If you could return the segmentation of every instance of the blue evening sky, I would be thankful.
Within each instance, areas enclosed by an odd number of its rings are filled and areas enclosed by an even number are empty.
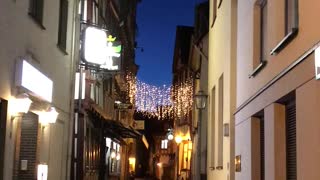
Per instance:
[[[158,86],[165,84],[170,86],[172,79],[172,66],[174,45],[176,28],[177,25],[184,25],[193,26],[194,18],[194,9],[196,4],[204,0],[142,0],[142,2],[138,4],[137,15],[138,33],[137,37],[138,47],[143,47],[144,52],[139,51],[142,49],[136,49],[136,62],[140,67],[138,73],[138,79],[150,84]]]

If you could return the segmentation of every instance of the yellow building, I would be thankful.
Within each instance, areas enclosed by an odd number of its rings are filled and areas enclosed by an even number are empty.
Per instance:
[[[237,0],[210,0],[209,42],[208,67],[208,90],[209,94],[208,105],[208,142],[207,179],[222,180],[228,179],[233,180],[234,176],[234,123],[233,113],[235,110],[236,100],[235,95],[236,79],[236,38],[237,16],[236,12],[237,4]]]
[[[320,33],[317,21],[320,17],[319,7],[320,1],[308,0],[245,0],[238,4],[237,76],[237,109],[235,113],[235,143],[236,167],[235,180],[316,180],[320,179],[320,173],[317,165],[320,159],[319,142],[318,138],[320,134],[319,128],[320,84],[315,77],[315,65],[319,60],[318,52]]]

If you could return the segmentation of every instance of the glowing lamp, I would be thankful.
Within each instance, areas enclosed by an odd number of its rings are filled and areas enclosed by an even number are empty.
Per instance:
[[[175,139],[176,143],[179,144],[182,142],[182,137],[180,136],[176,136]]]
[[[11,99],[10,102],[10,111],[12,115],[15,115],[19,113],[27,113],[29,110],[30,106],[32,102],[28,97],[27,95],[23,95],[20,97]]]
[[[116,158],[116,160],[120,160],[120,153],[117,153]]]
[[[57,119],[59,113],[56,111],[54,107],[51,107],[49,111],[45,112],[45,111],[37,113],[39,114],[39,122],[44,125],[51,123],[55,123]]]
[[[112,159],[116,158],[116,154],[113,150],[111,153],[111,157]]]
[[[48,165],[44,164],[39,164],[37,170],[37,180],[47,180],[48,174]]]
[[[169,134],[168,136],[168,140],[173,140],[174,137],[173,134]]]

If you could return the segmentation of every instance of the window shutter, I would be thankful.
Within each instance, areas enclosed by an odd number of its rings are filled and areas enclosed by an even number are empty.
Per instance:
[[[66,50],[67,31],[68,15],[68,1],[66,0],[60,0],[60,11],[59,24],[58,45],[65,50]]]
[[[264,119],[265,118],[261,117],[260,122],[260,154],[261,152],[260,156],[261,156],[260,162],[261,164],[260,163],[261,171],[261,180],[264,180],[265,178],[265,141],[264,124]]]
[[[295,180],[297,179],[296,166],[296,107],[294,103],[291,103],[286,106],[286,142],[287,158],[287,180]]]

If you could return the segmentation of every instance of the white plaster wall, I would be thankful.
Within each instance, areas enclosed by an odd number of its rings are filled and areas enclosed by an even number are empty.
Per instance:
[[[231,132],[233,132],[233,115],[235,104],[235,81],[233,81],[235,77],[235,65],[236,61],[235,56],[236,52],[234,47],[235,41],[235,31],[232,31],[232,28],[236,28],[236,23],[234,20],[236,16],[236,8],[237,0],[231,0],[229,1],[222,1],[221,7],[217,11],[217,17],[213,27],[211,27],[212,23],[212,6],[210,6],[209,43],[208,79],[208,92],[211,92],[212,88],[216,86],[216,109],[215,120],[216,118],[215,130],[211,129],[212,125],[212,119],[211,104],[209,104],[208,109],[208,159],[215,155],[215,161],[214,165],[218,167],[217,162],[218,156],[217,152],[218,146],[218,133],[217,129],[218,125],[218,84],[219,78],[223,73],[224,79],[224,112],[223,123],[229,123],[231,128]],[[208,167],[207,169],[208,179],[234,179],[233,161],[234,155],[233,151],[234,143],[234,136],[230,135],[230,137],[223,137],[223,170],[210,170],[209,167],[213,164],[209,164],[211,160],[208,160]],[[212,136],[215,132],[215,150],[212,149]],[[212,0],[209,2],[212,3]]]
[[[72,92],[73,76],[71,72],[73,67],[71,56],[71,40],[74,0],[69,0],[69,9],[67,49],[68,56],[59,50],[57,46],[59,15],[59,1],[44,0],[44,13],[43,24],[47,30],[42,30],[33,20],[28,14],[29,1],[3,0],[0,3],[0,58],[0,97],[7,100],[14,96],[15,87],[13,86],[15,69],[15,61],[20,57],[26,56],[29,52],[33,54],[35,59],[30,62],[53,81],[53,98],[52,103],[56,108],[59,113],[59,120],[56,125],[51,125],[53,130],[45,132],[45,144],[42,146],[43,152],[40,153],[40,157],[48,156],[50,179],[64,179],[66,175],[66,170],[61,170],[57,171],[54,161],[60,161],[59,169],[66,168],[65,160],[67,159],[68,137],[70,114],[70,99]],[[16,126],[16,121],[11,122],[8,114],[7,131],[5,154],[5,158],[6,165],[4,171],[4,179],[9,180],[12,178],[14,143],[15,130]],[[14,133],[10,138],[10,132]]]

